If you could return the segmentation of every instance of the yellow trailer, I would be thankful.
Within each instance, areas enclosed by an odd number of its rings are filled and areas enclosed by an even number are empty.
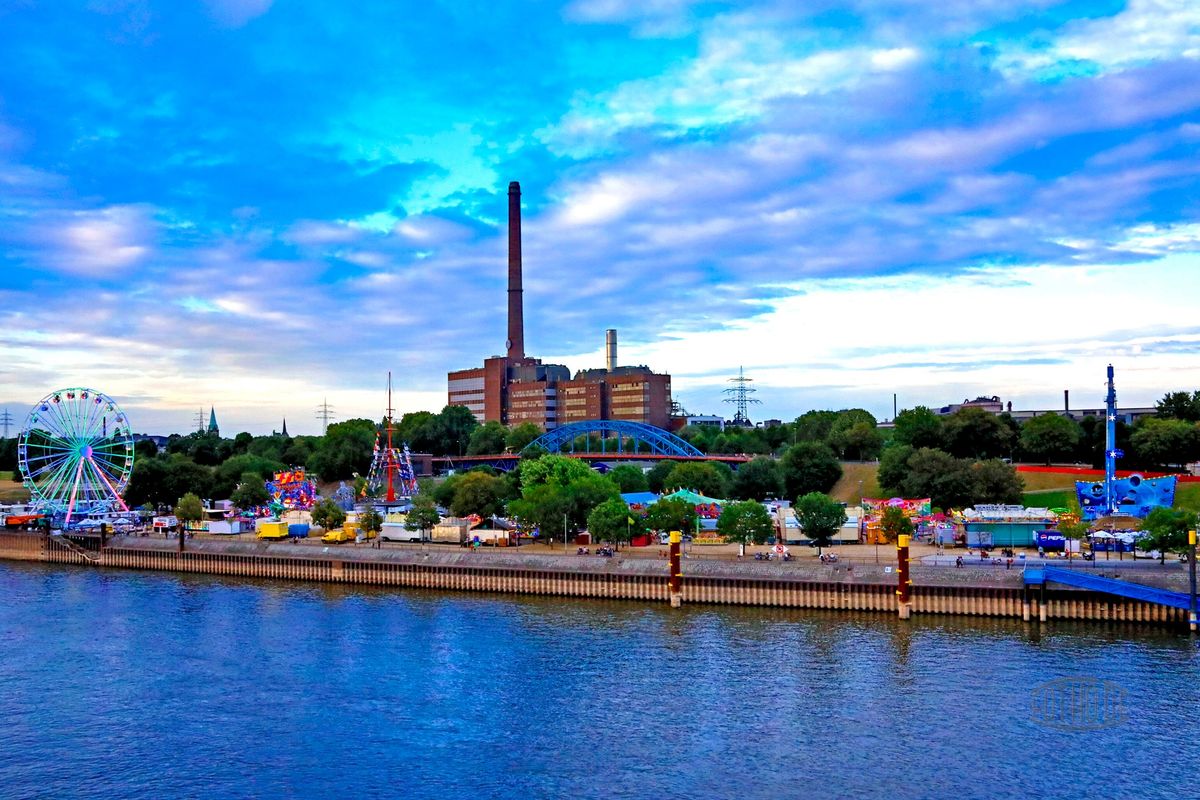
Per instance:
[[[280,539],[286,539],[288,535],[288,524],[285,522],[260,522],[256,538],[273,540]]]

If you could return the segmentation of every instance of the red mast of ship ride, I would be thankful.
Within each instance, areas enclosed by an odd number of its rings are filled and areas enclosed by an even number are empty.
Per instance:
[[[387,492],[386,499],[389,504],[394,503],[396,499],[394,490],[393,473],[398,466],[395,462],[393,446],[392,435],[394,429],[393,420],[392,395],[392,378],[390,370],[388,376],[388,385],[387,430],[387,462],[386,466],[387,478]]]

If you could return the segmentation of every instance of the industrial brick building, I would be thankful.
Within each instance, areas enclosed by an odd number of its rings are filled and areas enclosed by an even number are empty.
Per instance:
[[[608,419],[642,422],[666,429],[669,425],[671,402],[670,375],[652,372],[647,366],[618,366],[616,330],[606,331],[606,367],[579,371],[572,377],[566,365],[548,364],[525,355],[523,336],[523,299],[519,184],[513,181],[509,186],[508,331],[505,355],[485,358],[483,366],[448,372],[448,404],[466,406],[481,423],[494,420],[510,426],[530,422],[546,430],[568,423]]]

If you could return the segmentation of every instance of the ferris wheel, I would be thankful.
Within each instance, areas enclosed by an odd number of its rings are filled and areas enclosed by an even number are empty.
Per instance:
[[[134,457],[134,448],[130,426],[123,412],[109,396],[91,389],[72,388],[56,391],[39,401],[29,413],[17,444],[18,464],[34,505],[50,513],[66,512],[64,527],[69,526],[72,517],[92,512],[128,508],[121,497],[130,479]]]

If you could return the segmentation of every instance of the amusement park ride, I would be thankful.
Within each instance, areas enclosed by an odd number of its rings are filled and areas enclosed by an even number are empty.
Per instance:
[[[131,477],[134,458],[133,438],[127,418],[114,401],[103,393],[87,388],[70,388],[53,392],[34,405],[25,422],[17,444],[18,465],[26,488],[31,494],[30,505],[52,519],[63,516],[62,527],[69,527],[72,519],[91,514],[129,510],[122,497]]]
[[[1154,507],[1169,507],[1173,505],[1177,481],[1175,477],[1146,478],[1136,473],[1120,479],[1116,474],[1116,461],[1125,454],[1116,445],[1117,410],[1113,368],[1110,364],[1107,369],[1105,473],[1103,482],[1076,482],[1077,497],[1084,520],[1091,521],[1107,516],[1129,516],[1145,518]]]
[[[398,450],[393,443],[393,435],[395,428],[393,421],[394,410],[392,406],[392,377],[389,371],[387,388],[388,400],[385,430],[386,436],[386,445],[381,447],[380,432],[376,433],[372,462],[362,494],[363,498],[379,498],[380,492],[384,493],[382,500],[389,505],[396,504],[399,497],[411,497],[419,491],[411,460],[410,452],[406,443]]]

